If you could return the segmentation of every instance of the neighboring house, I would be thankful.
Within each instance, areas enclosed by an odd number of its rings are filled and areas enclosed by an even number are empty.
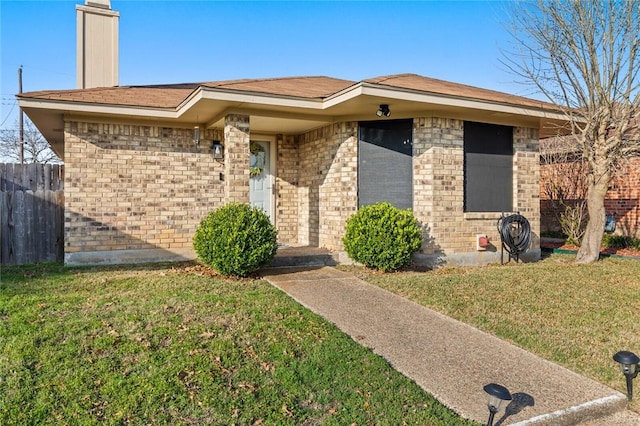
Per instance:
[[[541,232],[561,231],[558,216],[564,207],[558,202],[558,198],[550,195],[548,189],[564,191],[565,205],[574,206],[585,200],[586,184],[580,184],[579,178],[581,171],[580,162],[576,155],[567,157],[567,161],[554,165],[541,163]],[[615,220],[615,234],[640,238],[640,157],[634,157],[625,161],[623,166],[612,180],[604,202],[606,215],[612,215]],[[541,156],[545,155],[543,147]],[[586,203],[584,220],[586,220]],[[565,178],[559,178],[562,174]]]
[[[512,95],[409,74],[386,76],[356,82],[327,77],[299,77],[241,80],[173,85],[94,87],[118,80],[112,74],[92,76],[91,70],[104,70],[103,57],[117,57],[117,13],[110,10],[110,1],[97,0],[78,7],[79,37],[79,84],[82,89],[32,92],[18,95],[19,103],[65,163],[65,261],[71,264],[163,260],[193,258],[192,237],[199,222],[210,211],[230,201],[253,203],[263,208],[277,228],[279,242],[295,246],[317,246],[341,252],[346,221],[360,206],[386,200],[401,208],[411,208],[426,230],[420,258],[430,264],[444,262],[477,264],[499,260],[500,245],[496,223],[502,212],[519,212],[529,219],[535,237],[540,233],[539,173],[538,146],[540,133],[564,120],[562,114],[551,104]],[[105,42],[104,53],[92,66],[92,59],[81,55],[87,39],[96,47],[96,38]],[[478,235],[487,235],[494,244],[494,250],[477,251]],[[535,238],[528,257],[539,258],[539,241]],[[88,26],[98,19],[106,20],[95,30]],[[104,28],[111,29],[107,37],[100,38]]]
[[[587,218],[586,206],[587,172],[585,160],[581,158],[580,149],[572,136],[546,138],[540,142],[541,162],[540,197],[541,201],[541,232],[560,231],[559,215],[566,206],[574,207],[583,204],[585,226]],[[636,155],[624,160],[611,181],[604,201],[605,213],[615,219],[615,233],[620,235],[640,237],[640,156]],[[632,121],[626,136],[628,141],[639,143],[640,116],[636,115]]]
[[[627,161],[623,168],[611,182],[605,201],[605,211],[609,214],[613,215],[616,221],[616,233],[618,234],[640,238],[640,157],[634,157]]]
[[[341,251],[346,219],[362,205],[386,200],[401,208],[411,207],[427,231],[422,253],[444,261],[482,263],[496,258],[476,251],[476,234],[487,234],[498,249],[500,245],[495,223],[502,212],[518,211],[528,218],[536,235],[540,229],[538,140],[547,120],[562,118],[550,105],[520,97],[408,74],[352,82],[328,77],[301,77],[173,85],[100,88],[23,93],[18,96],[20,105],[65,162],[65,187],[66,207],[65,250],[67,263],[160,259],[192,256],[191,240],[198,222],[211,210],[231,201],[260,203],[277,227],[280,243],[299,246],[310,245]],[[250,177],[251,151],[264,158],[257,176]],[[216,140],[224,147],[224,159],[216,159],[211,149]],[[390,108],[392,117],[377,116],[380,106]],[[533,257],[539,248],[534,241]],[[199,129],[199,142],[193,139]]]

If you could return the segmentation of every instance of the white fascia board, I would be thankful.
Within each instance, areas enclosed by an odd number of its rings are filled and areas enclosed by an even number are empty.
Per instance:
[[[19,99],[19,103],[20,107],[27,108],[53,110],[57,110],[63,112],[70,112],[91,113],[113,115],[126,115],[156,118],[173,119],[178,117],[176,111],[172,109],[149,108],[121,105],[106,105],[90,103],[67,102],[63,101],[24,99]]]
[[[520,106],[491,101],[429,93],[425,92],[413,91],[408,89],[388,88],[364,83],[359,94],[400,100],[417,102],[435,105],[440,105],[465,109],[473,109],[527,116],[551,119],[565,120],[566,116],[560,112],[556,112],[534,107]]]
[[[323,110],[323,103],[321,99],[305,98],[258,93],[259,92],[244,92],[225,90],[214,88],[201,87],[194,95],[178,108],[179,111],[186,107],[187,110],[201,99],[206,99],[244,104],[263,105]]]
[[[364,83],[360,82],[326,98],[323,102],[323,108],[327,109],[345,102],[357,97],[363,94],[363,84]]]

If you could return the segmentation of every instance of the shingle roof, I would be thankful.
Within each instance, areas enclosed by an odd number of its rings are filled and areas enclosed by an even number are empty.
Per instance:
[[[553,104],[492,90],[484,89],[472,86],[426,77],[414,74],[399,74],[397,75],[383,76],[364,80],[364,82],[397,88],[401,88],[457,97],[463,97],[495,102],[532,107],[556,108]]]
[[[25,98],[103,104],[163,108],[175,108],[199,87],[204,87],[244,92],[250,92],[307,98],[324,98],[353,85],[356,82],[326,77],[289,77],[285,78],[259,79],[247,79],[211,82],[162,85],[132,86],[122,86],[103,88],[45,91],[23,93],[18,97]]]
[[[202,84],[196,83],[190,84],[163,85],[151,86],[121,86],[105,88],[98,88],[66,90],[27,92],[17,96],[23,98],[88,103],[118,105],[160,108],[175,108],[196,89]]]
[[[250,79],[227,81],[204,83],[204,87],[218,88],[241,91],[246,91],[270,94],[289,96],[305,98],[326,98],[357,83],[356,82],[328,77],[316,76],[314,77],[297,77],[262,79]]]
[[[261,79],[245,79],[197,83],[138,86],[122,86],[106,88],[28,92],[17,96],[21,98],[115,105],[175,109],[199,87],[224,90],[313,99],[323,99],[355,85],[359,82],[321,76],[311,77],[292,77]],[[412,74],[399,74],[368,79],[362,82],[371,84],[447,96],[473,99],[526,107],[557,109],[554,105],[547,103],[509,94]]]

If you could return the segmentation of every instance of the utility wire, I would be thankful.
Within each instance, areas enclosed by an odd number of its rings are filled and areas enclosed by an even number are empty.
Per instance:
[[[11,108],[9,112],[2,122],[1,124],[0,122],[0,127],[3,126],[8,119],[11,115],[11,114],[15,107],[17,103],[14,103]]]

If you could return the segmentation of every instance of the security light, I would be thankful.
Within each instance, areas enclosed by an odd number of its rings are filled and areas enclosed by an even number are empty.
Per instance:
[[[380,117],[384,116],[386,117],[390,117],[391,113],[388,104],[380,104],[380,106],[376,113],[377,116]]]

